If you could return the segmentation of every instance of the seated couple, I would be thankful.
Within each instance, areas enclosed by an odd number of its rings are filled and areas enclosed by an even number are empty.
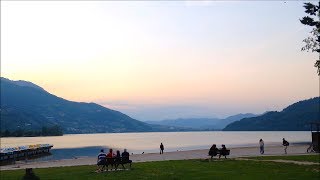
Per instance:
[[[227,150],[225,145],[223,144],[222,143],[222,148],[220,149],[219,150],[216,146],[216,144],[213,144],[209,151],[209,157],[210,155],[212,160],[213,156],[217,156],[219,153],[219,160],[222,155],[223,157],[224,155],[225,159],[228,154],[229,156],[230,150]]]
[[[114,165],[116,170],[117,168],[120,163],[125,170],[124,164],[130,163],[130,169],[131,167],[132,160],[129,159],[129,157],[130,156],[126,149],[124,149],[124,151],[120,156],[120,152],[121,151],[117,150],[117,154],[114,154],[112,149],[109,149],[109,153],[107,154],[105,154],[103,149],[101,149],[101,151],[98,155],[97,163],[98,167],[98,171],[102,171],[106,166],[108,171],[108,169],[109,164],[112,168]]]

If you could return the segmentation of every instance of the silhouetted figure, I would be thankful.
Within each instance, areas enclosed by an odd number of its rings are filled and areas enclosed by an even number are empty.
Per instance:
[[[25,180],[40,180],[40,178],[35,175],[32,169],[33,168],[26,168],[26,170],[25,174],[22,179]]]
[[[307,149],[307,153],[311,152],[309,153],[314,152],[315,152],[313,148],[313,144],[311,143]]]
[[[105,154],[103,149],[102,148],[99,154],[98,153],[97,162],[97,169],[98,171],[102,171],[105,167],[107,163],[106,160],[107,157],[106,154]]]
[[[259,142],[260,148],[260,154],[264,154],[264,142],[261,138]]]
[[[216,144],[213,144],[210,149],[208,154],[209,154],[210,157],[211,155],[211,161],[213,158],[213,156],[217,156],[219,150],[218,149],[216,146]]]
[[[130,156],[128,152],[127,153],[127,149],[124,149],[124,152],[122,154],[122,162],[123,164],[128,163],[130,164],[130,168],[131,168],[132,160],[129,159],[129,155]]]
[[[118,166],[120,163],[121,165],[121,155],[119,150],[118,151],[117,149],[115,158],[116,170]]]
[[[164,148],[164,146],[162,142],[160,145],[160,154],[163,154]]]
[[[116,153],[116,158],[121,158],[121,155],[119,150],[117,150]]]
[[[227,151],[226,146],[223,144],[222,143],[222,148],[218,151],[220,151],[219,154],[219,160],[221,156],[224,156],[226,159]]]
[[[282,143],[284,147],[285,154],[287,154],[287,147],[289,146],[289,142],[284,139],[286,138],[283,138],[283,143]]]

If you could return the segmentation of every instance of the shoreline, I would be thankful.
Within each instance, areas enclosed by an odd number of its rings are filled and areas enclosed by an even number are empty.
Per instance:
[[[234,147],[230,148],[230,154],[227,158],[249,157],[258,156],[297,155],[310,154],[306,152],[308,145],[304,144],[295,143],[288,147],[288,154],[284,154],[283,146],[278,145],[270,146],[265,146],[265,155],[260,155],[259,151],[259,147]],[[203,149],[199,150],[176,151],[166,152],[162,155],[157,153],[134,154],[129,157],[133,162],[133,167],[135,163],[140,162],[161,161],[176,160],[199,159],[206,159],[210,158],[208,155],[208,149]],[[79,157],[81,158],[69,159],[53,160],[47,161],[33,162],[17,161],[16,164],[0,166],[0,171],[7,170],[13,170],[29,168],[38,168],[61,167],[71,166],[92,165],[96,165],[97,157]]]

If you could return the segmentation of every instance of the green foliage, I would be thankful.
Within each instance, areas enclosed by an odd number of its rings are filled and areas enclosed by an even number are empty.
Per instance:
[[[62,129],[60,126],[56,125],[55,126],[49,127],[42,127],[41,135],[44,136],[58,136],[63,134]]]
[[[274,112],[268,112],[260,116],[249,118],[245,118],[239,121],[234,122],[228,125],[224,130],[229,131],[289,131],[306,131],[310,130],[310,122],[315,121],[320,121],[319,116],[319,102],[320,98],[316,97],[311,99],[298,102],[291,105],[284,109],[280,112],[272,111]]]
[[[43,126],[41,130],[27,130],[21,129],[15,130],[11,132],[9,130],[1,131],[0,134],[1,137],[26,137],[43,136],[62,136],[63,134],[62,128],[60,126],[56,125],[50,127]]]
[[[317,29],[316,28],[312,28],[314,29],[310,32],[311,36],[310,36],[303,40],[303,41],[305,44],[305,46],[300,50],[304,51],[308,51],[308,53],[311,49],[312,52],[318,52],[319,50],[319,43],[317,39],[317,38],[319,35],[319,33]]]
[[[311,3],[304,3],[304,8],[306,9],[305,12],[305,13],[315,16],[317,13],[319,9],[319,6],[317,6]],[[320,3],[319,4],[320,6]]]
[[[306,16],[301,19],[300,22],[305,25],[308,26],[312,27],[314,29],[310,32],[310,36],[303,40],[303,41],[306,45],[300,50],[304,51],[308,51],[310,50],[313,52],[318,52],[320,57],[320,0],[318,5],[317,5],[310,3],[304,3],[305,13],[306,13],[310,16]],[[318,68],[318,74],[320,77],[320,58],[319,61],[318,59],[314,65],[314,66]],[[318,20],[318,21],[316,20],[317,18]]]
[[[96,166],[85,166],[63,167],[54,168],[34,169],[34,173],[41,179],[75,179],[79,180],[86,179],[165,179],[238,179],[282,179],[318,179],[319,175],[319,166],[304,166],[291,164],[270,162],[243,161],[235,160],[219,160],[212,162],[201,160],[182,160],[180,161],[168,161],[154,162],[134,163],[132,169],[128,171],[117,171],[101,173],[95,173]],[[11,171],[1,171],[1,179],[5,179],[9,180],[14,179],[20,179],[24,174],[24,170],[13,170]]]
[[[248,159],[265,160],[289,160],[293,161],[310,162],[319,163],[320,161],[320,155],[318,154],[314,154],[312,155],[298,155],[290,156],[263,156],[253,157],[249,157]]]

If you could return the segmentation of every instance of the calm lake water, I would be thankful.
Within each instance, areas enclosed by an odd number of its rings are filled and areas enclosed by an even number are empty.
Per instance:
[[[311,133],[308,131],[239,131],[234,132],[230,131],[226,132],[222,131],[211,131],[209,132],[163,132],[141,133],[112,133],[90,134],[71,134],[62,136],[40,137],[19,137],[1,138],[1,148],[6,147],[12,147],[21,145],[38,144],[48,143],[54,145],[51,156],[44,158],[41,160],[60,159],[87,156],[94,156],[103,148],[107,149],[110,148],[118,149],[122,151],[126,147],[130,153],[154,152],[158,152],[160,142],[163,142],[166,151],[177,151],[203,149],[208,149],[214,142],[219,148],[221,144],[226,144],[227,147],[257,146],[260,138],[264,140],[266,146],[271,145],[281,145],[282,141],[282,138],[286,138],[290,143],[304,143],[311,142]]]

